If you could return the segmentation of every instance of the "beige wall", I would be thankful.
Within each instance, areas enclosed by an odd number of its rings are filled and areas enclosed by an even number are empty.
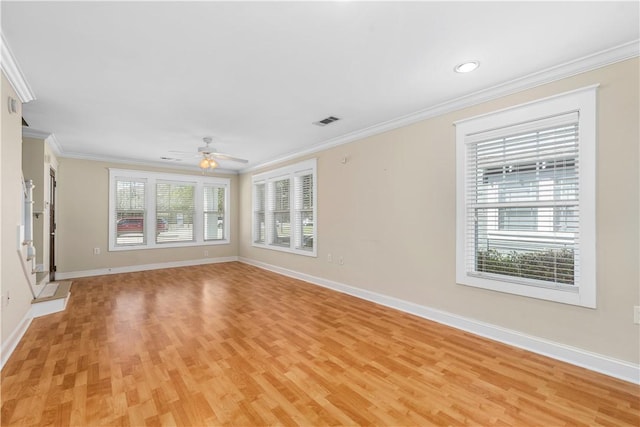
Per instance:
[[[56,254],[58,273],[70,273],[89,270],[204,259],[220,257],[237,256],[238,227],[236,219],[233,215],[230,219],[231,244],[213,245],[178,248],[170,248],[108,252],[108,197],[109,181],[108,168],[129,169],[188,174],[199,174],[199,172],[126,165],[68,158],[60,158],[59,162],[56,212],[57,218],[57,250]],[[231,179],[231,189],[230,194],[231,212],[238,212],[238,181],[236,175],[219,175]],[[100,248],[100,255],[93,255],[93,248]],[[204,250],[208,250],[208,256],[204,256]]]
[[[411,125],[318,153],[318,258],[312,258],[251,247],[251,173],[240,176],[240,256],[375,292],[637,364],[640,360],[640,329],[633,322],[633,305],[640,305],[639,256],[639,128],[639,62],[636,58]],[[597,83],[601,84],[598,93],[597,226],[597,310],[589,309],[457,285],[455,281],[455,121]],[[335,262],[343,256],[344,266]],[[326,261],[330,252],[334,262]],[[346,165],[339,161],[347,156]]]
[[[21,224],[22,206],[22,188],[21,161],[22,157],[21,114],[21,106],[16,114],[9,114],[7,107],[8,97],[19,99],[4,74],[2,74],[0,111],[1,121],[0,166],[0,194],[2,202],[0,208],[0,243],[1,247],[0,266],[1,320],[2,348],[6,345],[10,336],[18,327],[29,311],[31,306],[31,295],[28,282],[23,272],[18,251],[18,228]],[[6,300],[9,293],[11,300]]]

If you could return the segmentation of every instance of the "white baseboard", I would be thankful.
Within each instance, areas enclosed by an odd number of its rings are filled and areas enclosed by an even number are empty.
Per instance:
[[[99,276],[104,275],[144,271],[169,268],[190,266],[239,261],[237,256],[208,258],[160,263],[147,264],[118,267],[105,268],[81,271],[63,272],[56,272],[55,277],[56,280],[65,280],[83,277]]]
[[[15,330],[11,334],[7,340],[2,344],[0,362],[0,369],[4,368],[6,363],[14,351],[30,325],[33,318],[30,309],[22,319]]]
[[[529,335],[516,331],[417,304],[396,298],[288,269],[247,258],[239,257],[238,261],[251,265],[360,298],[405,312],[500,342],[578,366],[636,384],[640,384],[640,365],[635,364],[560,343]]]

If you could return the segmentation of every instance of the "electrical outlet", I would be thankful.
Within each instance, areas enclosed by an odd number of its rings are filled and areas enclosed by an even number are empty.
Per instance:
[[[328,254],[327,255],[327,261],[328,263],[332,263],[332,254],[330,253]]]
[[[209,251],[208,250],[204,250],[204,254],[205,258],[207,256],[209,256]]]
[[[634,306],[634,323],[636,324],[640,324],[640,306]]]
[[[99,247],[95,247],[94,249],[93,247],[93,254],[95,255],[99,255],[100,253],[100,249]]]
[[[338,259],[339,265],[344,265],[344,261],[343,257],[339,257],[339,261]]]

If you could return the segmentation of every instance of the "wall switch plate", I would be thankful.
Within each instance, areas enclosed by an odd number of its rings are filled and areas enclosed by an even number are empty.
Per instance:
[[[640,306],[634,306],[634,323],[636,324],[640,324]]]
[[[93,254],[95,255],[99,255],[100,253],[100,248],[98,247],[94,248],[93,249]]]
[[[327,262],[330,263],[332,262],[332,254],[330,253],[328,254],[327,255]]]

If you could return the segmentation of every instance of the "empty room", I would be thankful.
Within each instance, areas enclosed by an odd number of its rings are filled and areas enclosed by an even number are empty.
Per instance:
[[[553,2],[177,1],[2,1],[0,193],[1,426],[327,426],[640,426],[640,3],[636,1]]]

